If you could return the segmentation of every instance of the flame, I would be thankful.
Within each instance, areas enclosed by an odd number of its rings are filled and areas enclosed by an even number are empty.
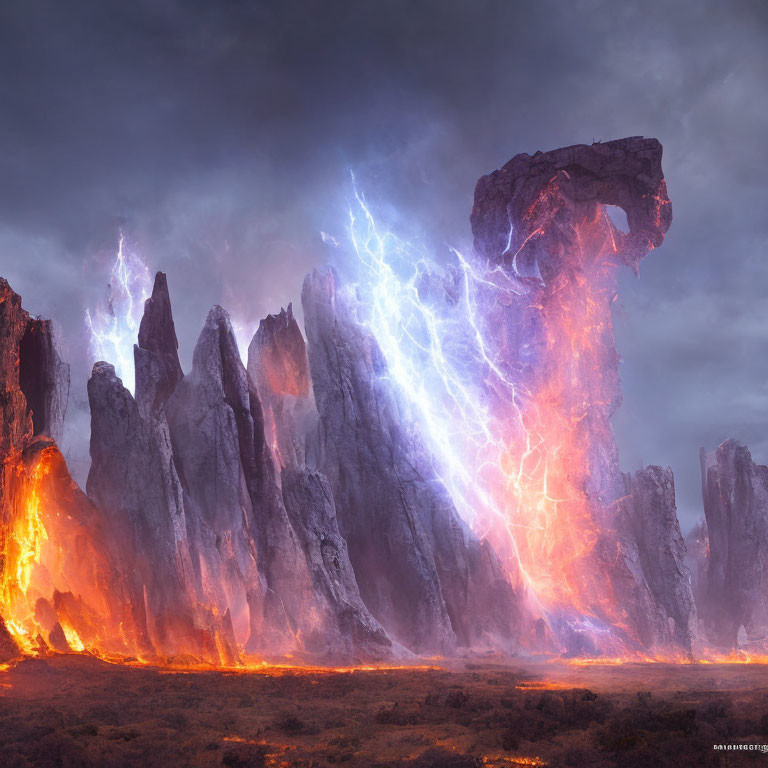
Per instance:
[[[0,615],[4,616],[8,630],[22,649],[29,651],[34,649],[33,641],[36,636],[36,626],[30,589],[35,569],[40,562],[44,544],[50,539],[44,521],[39,488],[42,480],[49,472],[50,468],[45,456],[41,456],[32,471],[28,484],[29,488],[22,503],[22,513],[15,517],[2,545],[3,568],[0,577]],[[15,469],[17,478],[22,479],[26,470],[20,460]]]
[[[77,491],[73,483],[68,487],[60,483],[65,461],[52,441],[44,439],[43,443],[6,459],[6,525],[0,543],[0,613],[10,634],[24,654],[37,654],[58,651],[90,652],[103,657],[138,655],[141,649],[133,631],[124,623],[131,610],[109,581],[112,570],[97,531],[91,530],[91,519],[76,519],[75,508],[67,506],[67,494]]]
[[[136,253],[128,248],[123,233],[119,235],[118,250],[111,271],[105,300],[93,310],[86,309],[85,320],[90,339],[89,348],[91,362],[106,361],[114,366],[117,375],[128,389],[134,390],[134,369],[133,350],[146,299],[151,296],[152,282],[147,265]]]

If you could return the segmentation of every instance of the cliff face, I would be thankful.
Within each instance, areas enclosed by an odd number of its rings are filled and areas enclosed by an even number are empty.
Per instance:
[[[302,294],[314,395],[320,419],[317,459],[332,488],[341,531],[348,544],[350,558],[364,602],[391,635],[413,651],[445,653],[458,646],[514,646],[517,640],[520,607],[489,546],[477,540],[461,522],[413,426],[402,419],[396,397],[385,380],[386,366],[375,339],[354,320],[352,298],[344,294],[333,271],[312,273],[305,281]]]
[[[346,539],[340,534],[334,497],[327,478],[318,470],[314,459],[318,417],[310,384],[309,367],[304,340],[289,304],[289,309],[263,319],[249,347],[248,372],[257,385],[263,406],[265,434],[271,439],[272,457],[282,489],[282,500],[309,567],[314,594],[319,602],[317,613],[321,618],[316,642],[325,643],[373,658],[381,658],[391,653],[408,654],[405,648],[394,645],[379,622],[373,617],[361,598],[356,577],[350,562]]]
[[[627,607],[644,645],[648,648],[693,650],[697,639],[696,609],[693,597],[690,571],[685,561],[686,550],[676,513],[674,479],[670,469],[650,465],[627,477],[629,495],[621,503],[617,523],[620,544],[627,580],[616,579],[616,600]],[[628,581],[631,585],[629,593],[625,592]]]
[[[420,433],[388,376],[388,365],[373,333],[359,322],[359,300],[329,269],[308,275],[301,290],[307,344],[289,307],[263,320],[250,345],[247,370],[241,361],[229,317],[218,305],[207,315],[188,373],[182,372],[167,280],[158,272],[134,348],[136,395],[132,397],[108,363],[96,363],[89,384],[92,465],[85,496],[72,482],[56,445],[66,407],[68,377],[49,321],[30,318],[6,283],[0,280],[0,547],[0,659],[22,647],[93,648],[152,659],[188,656],[216,663],[237,664],[240,652],[326,661],[387,659],[416,653],[447,654],[463,649],[513,651],[526,642],[579,654],[649,649],[691,652],[696,645],[696,615],[670,471],[651,466],[628,478],[621,474],[610,419],[622,399],[610,311],[620,264],[633,267],[661,241],[672,220],[657,140],[636,138],[520,156],[478,182],[471,219],[479,280],[455,272],[424,287],[444,292],[447,312],[460,305],[459,290],[472,291],[473,329],[485,338],[477,391],[485,398],[498,473],[483,491],[501,494],[496,508],[509,517],[481,540],[461,520]],[[708,548],[705,571],[696,571],[706,633],[723,645],[757,641],[767,636],[768,469],[754,465],[746,449],[729,441],[703,463]],[[614,225],[605,206],[617,206],[626,212],[628,232]],[[537,623],[524,584],[541,591]]]
[[[50,321],[32,317],[21,307],[21,297],[14,293],[5,279],[0,278],[0,385],[3,395],[0,401],[0,451],[4,457],[19,451],[34,435],[44,435],[57,439],[61,436],[69,389],[69,367],[61,360],[55,329]]]
[[[261,624],[266,590],[265,575],[257,563],[262,548],[256,538],[251,491],[257,469],[254,457],[254,427],[248,391],[228,317],[220,307],[213,307],[196,344],[191,371],[181,379],[166,406],[174,465],[180,477],[196,591],[199,601],[216,605],[219,615],[229,612],[234,623],[236,638],[242,645]]]
[[[146,306],[135,351],[136,399],[124,388],[109,364],[97,363],[88,385],[92,417],[92,467],[88,482],[88,494],[110,520],[113,549],[130,576],[131,599],[146,633],[146,651],[166,657],[186,654],[216,663],[236,663],[239,648],[262,655],[302,654],[322,660],[379,659],[392,655],[393,646],[380,626],[368,615],[356,592],[343,541],[338,534],[333,506],[311,476],[297,475],[290,482],[291,515],[286,509],[277,464],[266,439],[264,416],[259,395],[240,359],[229,317],[221,307],[211,309],[197,343],[190,372],[184,376],[180,366],[166,278],[160,272]],[[334,549],[331,572],[322,556]]]
[[[248,372],[258,391],[262,401],[265,421],[265,433],[272,449],[278,468],[303,466],[306,462],[307,440],[316,427],[317,416],[312,393],[305,342],[290,306],[276,315],[270,315],[262,320],[250,344],[248,352]]]
[[[695,613],[674,502],[672,473],[652,467],[637,473],[627,484],[621,472],[610,419],[622,400],[610,307],[616,296],[618,267],[624,264],[636,269],[643,256],[660,245],[671,222],[672,212],[661,167],[662,147],[657,140],[634,137],[602,144],[580,145],[532,155],[520,155],[477,183],[471,219],[476,252],[487,266],[487,280],[494,290],[484,289],[480,296],[485,331],[494,344],[499,368],[517,384],[513,402],[501,399],[492,406],[497,414],[519,414],[524,428],[523,442],[538,444],[536,465],[525,477],[520,509],[537,502],[549,510],[542,520],[516,520],[524,527],[552,531],[545,536],[522,535],[517,548],[529,573],[547,562],[537,581],[546,585],[552,605],[565,607],[560,638],[572,652],[601,651],[584,638],[592,632],[577,630],[569,617],[574,612],[626,630],[631,641],[646,649],[673,646],[690,652],[694,637]],[[625,212],[629,231],[622,231],[609,216],[609,205]]]
[[[126,586],[106,545],[105,528],[99,513],[71,479],[54,439],[61,435],[69,385],[69,367],[60,358],[54,330],[49,321],[30,317],[6,281],[0,278],[0,458],[2,465],[0,488],[0,652],[6,659],[18,648],[28,651],[50,647],[66,650],[110,635],[103,645],[108,651],[129,652],[141,643],[141,635],[128,608]]]
[[[755,464],[747,447],[728,439],[712,454],[701,452],[703,498],[708,538],[708,551],[701,609],[704,627],[710,641],[727,649],[752,644],[764,646],[768,638],[768,467]]]

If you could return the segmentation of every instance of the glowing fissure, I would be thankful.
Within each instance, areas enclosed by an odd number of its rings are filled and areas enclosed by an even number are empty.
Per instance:
[[[85,315],[86,326],[89,333],[89,348],[91,363],[102,360],[114,365],[116,373],[130,391],[134,391],[134,368],[133,349],[146,300],[151,295],[152,279],[146,263],[128,245],[122,232],[119,237],[118,250],[111,271],[105,300],[92,310],[87,309]]]

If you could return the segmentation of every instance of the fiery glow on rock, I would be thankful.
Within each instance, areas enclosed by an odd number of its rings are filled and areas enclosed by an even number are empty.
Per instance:
[[[125,237],[121,232],[118,244],[118,249],[112,269],[104,301],[93,310],[86,310],[85,319],[90,338],[89,347],[91,362],[104,361],[111,363],[125,387],[134,391],[134,369],[133,346],[136,341],[145,301],[151,295],[152,279],[146,263],[127,245]]]
[[[35,635],[34,604],[30,590],[34,570],[39,566],[44,544],[49,540],[43,517],[39,487],[41,479],[50,470],[43,456],[33,469],[25,497],[21,502],[21,508],[3,542],[2,551],[3,568],[0,583],[0,612],[4,617],[9,631],[21,648],[32,652]],[[23,463],[19,462],[15,469],[19,477],[26,471]]]
[[[600,462],[609,463],[601,453],[614,445],[608,418],[618,389],[617,356],[605,361],[605,349],[613,350],[611,303],[615,296],[616,238],[621,235],[598,204],[568,234],[576,244],[564,267],[542,279],[536,259],[526,271],[534,277],[522,277],[517,265],[529,243],[535,243],[551,223],[555,179],[525,215],[531,234],[514,255],[507,253],[509,267],[479,263],[453,250],[453,265],[442,269],[422,248],[380,228],[363,196],[357,190],[350,214],[350,241],[362,267],[358,284],[360,319],[374,334],[388,363],[388,371],[405,409],[420,427],[439,474],[464,519],[499,551],[511,575],[526,585],[533,604],[549,621],[567,622],[598,637],[603,650],[619,645],[625,619],[612,597],[608,578],[588,567],[588,557],[599,540]]]
[[[0,612],[10,633],[22,651],[29,654],[88,650],[101,656],[137,654],[140,650],[130,619],[131,609],[109,581],[110,567],[97,531],[89,531],[89,519],[76,519],[72,514],[76,507],[67,505],[79,491],[70,480],[65,486],[60,479],[66,471],[63,458],[50,440],[12,457],[13,482],[5,486],[10,491],[7,532],[0,542],[0,553],[4,566],[0,574]]]

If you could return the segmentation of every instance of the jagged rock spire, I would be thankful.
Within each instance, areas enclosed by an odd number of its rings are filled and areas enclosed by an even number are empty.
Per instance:
[[[138,336],[138,345],[134,347],[134,357],[136,376],[136,399],[144,417],[159,410],[171,395],[183,376],[178,354],[178,342],[176,336],[166,275],[162,272],[157,272],[151,297],[146,300]]]
[[[448,653],[458,646],[515,648],[519,635],[522,609],[491,548],[474,537],[463,524],[411,425],[404,424],[392,390],[380,375],[387,367],[375,339],[355,321],[350,300],[340,292],[337,274],[330,270],[308,274],[301,295],[309,346],[310,369],[320,421],[318,457],[320,467],[331,481],[341,533],[345,538],[363,601],[392,637],[415,652]]]

